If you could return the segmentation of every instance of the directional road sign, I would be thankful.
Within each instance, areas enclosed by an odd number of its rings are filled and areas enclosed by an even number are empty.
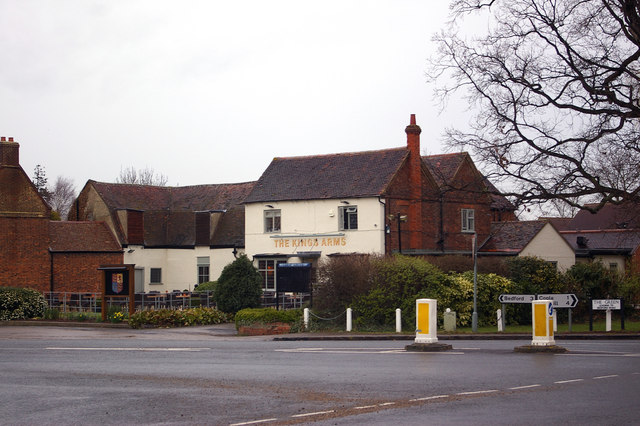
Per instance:
[[[549,300],[553,302],[553,308],[574,308],[578,302],[578,297],[574,294],[539,294],[537,297],[538,300]]]
[[[501,294],[499,297],[499,302],[504,304],[511,303],[518,303],[529,304],[536,299],[535,295],[531,295],[527,294],[526,295],[510,294]]]

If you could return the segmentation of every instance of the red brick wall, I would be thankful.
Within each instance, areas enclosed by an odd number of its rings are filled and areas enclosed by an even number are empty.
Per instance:
[[[94,292],[101,291],[102,272],[97,269],[102,265],[113,264],[121,264],[124,262],[123,253],[53,253],[54,275],[54,286],[53,291],[78,292]]]
[[[49,234],[48,226],[50,218],[28,218],[0,217],[0,286],[28,287],[43,291],[49,291],[50,279]]]

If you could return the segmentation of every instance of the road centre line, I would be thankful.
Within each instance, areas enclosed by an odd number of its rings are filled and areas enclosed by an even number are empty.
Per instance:
[[[482,394],[498,392],[500,391],[495,389],[489,389],[491,390],[487,390],[473,391],[457,393],[456,395],[471,395]]]
[[[144,348],[140,347],[136,348],[89,348],[67,347],[46,347],[45,350],[51,350],[74,351],[146,351],[179,352],[197,352],[205,350],[210,350],[210,348]]]
[[[519,390],[533,388],[542,386],[539,384],[533,384],[532,385],[528,385],[513,387],[507,389],[511,390]]]
[[[277,421],[279,419],[275,418],[270,418],[268,419],[263,419],[251,421],[243,422],[239,423],[235,423],[228,426],[240,426],[256,424],[264,423],[269,422]]]
[[[594,380],[610,378],[619,377],[619,375],[615,374],[611,375],[609,375],[593,377]]]
[[[418,398],[410,399],[409,402],[414,402],[431,400],[445,398],[449,397],[449,395],[435,395],[437,396],[433,396]]]
[[[579,378],[581,379],[572,379],[560,381],[556,381],[553,383],[558,384],[564,384],[568,383],[579,382],[584,381],[584,379]]]
[[[293,418],[305,417],[312,416],[327,414],[330,414],[335,412],[335,410],[328,410],[326,411],[322,411],[309,413],[305,413],[293,415],[290,416]]]

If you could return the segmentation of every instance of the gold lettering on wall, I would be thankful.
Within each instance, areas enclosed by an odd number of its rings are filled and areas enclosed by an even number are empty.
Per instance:
[[[302,248],[325,247],[338,247],[347,245],[346,237],[334,237],[312,238],[286,238],[274,240],[275,248]]]

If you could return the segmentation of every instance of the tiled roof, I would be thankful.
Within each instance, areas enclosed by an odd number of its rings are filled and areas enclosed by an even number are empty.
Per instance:
[[[463,162],[467,159],[471,160],[467,152],[454,153],[425,156],[422,157],[423,161],[441,189],[446,189],[448,183],[453,181]],[[515,210],[515,206],[505,197],[501,195],[499,191],[487,177],[478,172],[478,177],[482,179],[482,183],[490,194],[491,200],[491,208],[499,210]]]
[[[548,222],[542,221],[506,221],[504,222],[493,222],[491,225],[491,231],[489,239],[481,246],[479,251],[484,252],[505,252],[518,253],[524,249],[529,243],[540,231]]]
[[[460,153],[441,154],[437,155],[423,156],[422,158],[441,189],[447,182],[450,182],[454,177],[465,158],[469,155],[465,152],[458,152]]]
[[[232,184],[219,184],[178,187],[164,187],[145,185],[107,183],[90,181],[101,196],[110,209],[155,210],[197,211],[220,210],[227,209],[234,205],[241,203],[253,187],[256,182],[251,182]]]
[[[617,252],[631,254],[640,246],[640,230],[597,230],[587,231],[583,230],[573,231],[561,231],[560,233],[577,254],[581,252]]]
[[[97,221],[83,222],[50,221],[49,231],[51,240],[50,248],[52,252],[120,252],[122,249],[112,233],[105,223]]]
[[[374,196],[382,195],[394,176],[409,153],[406,148],[397,148],[384,150],[299,157],[275,158],[262,175],[245,201],[246,203],[257,202],[296,200],[327,199]]]
[[[143,211],[144,233],[144,243],[150,247],[190,247],[195,245],[196,235],[195,212],[210,211],[225,211],[210,243],[222,246],[244,246],[244,207],[242,203],[253,187],[255,182],[228,184],[199,185],[182,187],[164,187],[141,185],[105,183],[90,181],[107,205],[112,214],[117,210],[126,209]]]
[[[586,210],[580,210],[569,224],[568,229],[577,230],[625,229],[640,228],[640,209],[638,204],[627,203],[619,205],[607,204],[594,214]]]

